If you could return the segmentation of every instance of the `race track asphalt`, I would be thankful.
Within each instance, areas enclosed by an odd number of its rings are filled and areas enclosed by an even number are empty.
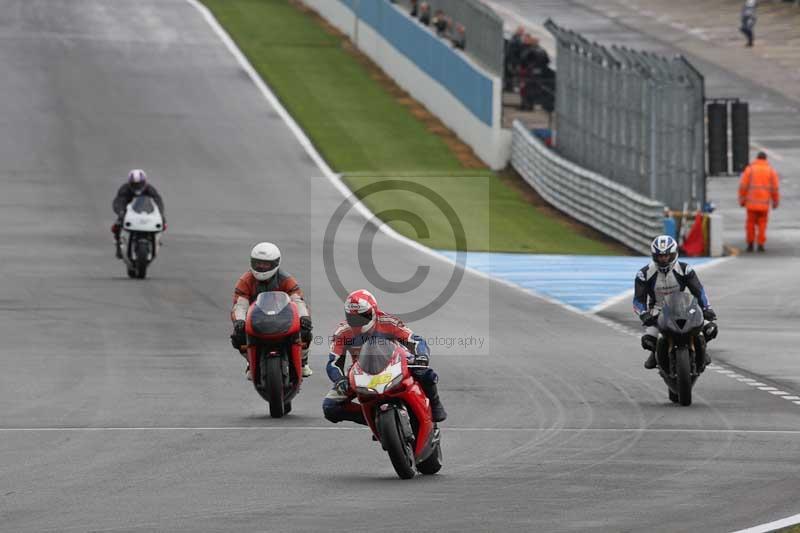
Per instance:
[[[363,428],[325,422],[319,404],[329,385],[324,372],[326,337],[341,317],[340,303],[322,265],[334,261],[346,287],[370,285],[354,252],[365,220],[353,211],[342,220],[333,258],[322,260],[323,233],[343,196],[323,174],[196,9],[184,1],[6,0],[0,1],[0,111],[4,135],[0,136],[0,519],[1,531],[477,531],[727,531],[797,513],[800,440],[800,407],[713,371],[702,376],[691,408],[670,405],[658,376],[643,370],[636,339],[596,321],[470,273],[440,310],[410,325],[427,336],[447,337],[432,347],[449,418],[443,425],[445,466],[439,476],[399,481],[384,453]],[[243,378],[243,362],[228,343],[231,288],[246,266],[249,246],[267,238],[282,246],[287,267],[307,289],[319,340],[311,352],[314,372],[286,419],[270,420],[265,405]],[[112,252],[110,201],[126,170],[143,166],[164,196],[169,227],[164,246],[146,281],[129,280]],[[377,291],[386,310],[408,312],[423,305],[447,283],[453,267],[380,233],[372,248],[379,272],[394,281],[408,278],[420,264],[431,268],[422,286],[406,295]]]

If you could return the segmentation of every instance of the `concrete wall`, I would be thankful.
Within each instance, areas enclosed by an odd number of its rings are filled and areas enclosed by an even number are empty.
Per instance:
[[[457,51],[387,0],[302,0],[355,42],[360,50],[366,54],[403,88],[424,105],[471,147],[482,160],[493,169],[504,168],[510,159],[511,132],[501,128],[502,98],[502,80],[488,73],[465,55]]]

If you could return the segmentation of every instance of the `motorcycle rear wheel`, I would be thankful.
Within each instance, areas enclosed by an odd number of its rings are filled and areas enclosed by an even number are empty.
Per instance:
[[[387,451],[393,466],[398,476],[402,479],[412,479],[415,475],[413,450],[410,443],[406,442],[401,433],[395,411],[391,409],[378,415],[377,426],[383,448]]]
[[[437,473],[442,467],[442,451],[441,442],[435,444],[436,448],[430,457],[417,464],[417,468],[422,475],[432,475]]]
[[[675,359],[677,380],[677,390],[679,403],[683,406],[689,406],[692,402],[692,382],[690,354],[688,348],[679,348],[676,353]]]
[[[266,357],[262,359],[263,369],[262,381],[267,391],[270,415],[274,418],[282,418],[286,413],[284,398],[284,394],[282,364],[281,358],[277,357]]]

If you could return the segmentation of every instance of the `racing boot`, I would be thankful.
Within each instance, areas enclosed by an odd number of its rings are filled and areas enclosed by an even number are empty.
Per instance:
[[[308,364],[308,362],[307,351],[302,360],[302,374],[303,378],[305,378],[310,377],[313,373],[313,372]]]
[[[711,364],[711,359],[708,353],[707,348],[707,342],[704,336],[698,336],[695,340],[695,348],[696,352],[701,356],[699,358],[702,362],[701,367],[698,371],[703,372],[708,365]]]
[[[122,252],[120,244],[120,237],[121,225],[120,221],[116,221],[111,227],[111,231],[114,237],[115,243],[115,254],[117,259],[123,259]]]
[[[420,383],[424,391],[430,402],[432,414],[432,418],[434,422],[442,422],[446,420],[447,414],[441,402],[438,392],[438,386],[434,383],[425,382],[427,383]]]
[[[657,341],[657,338],[651,335],[642,335],[641,340],[642,346],[644,349],[649,351],[649,355],[647,359],[644,364],[645,369],[652,369],[656,368],[657,364],[655,353]]]

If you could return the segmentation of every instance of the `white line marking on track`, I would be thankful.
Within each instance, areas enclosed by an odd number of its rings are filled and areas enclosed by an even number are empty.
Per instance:
[[[733,532],[734,533],[768,533],[800,523],[800,513],[786,518],[772,522]]]
[[[284,431],[292,430],[305,431],[368,431],[367,427],[357,426],[348,427],[330,424],[330,426],[288,426],[284,425],[266,426],[218,426],[198,427],[166,426],[162,427],[154,426],[130,427],[30,427],[0,428],[0,432],[11,433],[62,432],[83,432],[92,433],[115,432],[144,432],[197,431]],[[445,427],[441,429],[446,432],[543,432],[566,433],[703,433],[726,434],[773,434],[800,435],[800,430],[794,429],[766,429],[762,430],[742,429],[684,428],[548,428],[500,427]]]
[[[761,386],[763,387],[758,387],[759,390],[766,391],[776,391],[779,390],[774,387],[766,386]]]
[[[793,396],[784,396],[784,399],[787,400],[800,400],[800,396],[796,396],[792,395]]]

